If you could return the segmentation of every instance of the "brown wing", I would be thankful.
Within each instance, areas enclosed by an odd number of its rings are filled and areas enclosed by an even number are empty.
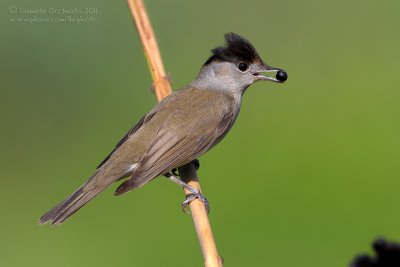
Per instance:
[[[115,147],[103,161],[98,165],[96,169],[98,169],[104,165],[110,158],[118,148],[128,140],[130,136],[136,132],[139,129],[146,123],[151,120],[151,119],[155,114],[155,112],[152,112],[144,116],[127,132],[116,145]]]
[[[234,119],[234,114],[229,112],[220,117],[210,116],[208,120],[203,120],[204,124],[202,128],[198,127],[193,127],[191,132],[185,135],[175,134],[174,132],[161,129],[145,156],[139,164],[139,166],[130,179],[122,183],[117,189],[115,194],[119,195],[141,186],[145,184],[154,178],[171,170],[192,161],[204,153],[221,140],[229,129]]]

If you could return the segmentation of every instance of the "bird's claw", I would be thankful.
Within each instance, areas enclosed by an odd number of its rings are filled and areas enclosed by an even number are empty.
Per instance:
[[[203,203],[206,209],[208,215],[209,211],[210,213],[210,208],[208,200],[207,200],[203,194],[199,193],[190,193],[186,195],[186,198],[183,202],[181,208],[182,206],[182,211],[185,213],[189,213],[188,208],[189,205],[193,200],[198,199]]]

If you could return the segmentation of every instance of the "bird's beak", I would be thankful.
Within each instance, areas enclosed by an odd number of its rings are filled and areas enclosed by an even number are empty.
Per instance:
[[[271,67],[264,64],[257,66],[257,69],[252,72],[253,76],[255,76],[256,80],[266,80],[275,82],[279,83],[283,83],[287,78],[287,74],[284,70],[277,68]],[[267,76],[260,73],[276,73],[275,76],[276,77]]]

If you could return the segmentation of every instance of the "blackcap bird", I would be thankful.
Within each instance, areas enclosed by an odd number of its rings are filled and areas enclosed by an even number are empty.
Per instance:
[[[76,191],[68,198],[42,216],[39,222],[43,224],[51,221],[52,224],[60,224],[98,194],[113,183],[122,179],[126,179],[116,190],[115,195],[121,195],[131,190],[142,186],[162,174],[189,189],[192,193],[191,198],[186,200],[183,205],[187,205],[189,201],[197,197],[205,202],[204,198],[199,192],[171,174],[171,170],[187,164],[196,159],[221,141],[231,128],[237,117],[240,109],[243,94],[250,85],[257,81],[263,80],[281,83],[287,79],[287,74],[283,70],[266,65],[250,42],[246,39],[234,33],[225,34],[226,45],[211,50],[212,54],[202,67],[196,79],[182,89],[170,95],[159,103],[133,127],[128,132],[118,143],[115,148],[110,154],[97,168],[94,174]],[[276,78],[264,74],[272,72],[276,74]]]

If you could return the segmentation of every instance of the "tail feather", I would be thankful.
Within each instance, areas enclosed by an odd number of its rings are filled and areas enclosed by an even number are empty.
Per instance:
[[[61,213],[73,203],[80,199],[84,193],[83,189],[84,185],[83,185],[69,197],[65,200],[47,212],[39,219],[39,223],[41,224],[45,224],[50,221],[52,221]],[[53,221],[52,224],[56,224]]]
[[[62,223],[65,220],[76,212],[82,207],[97,194],[101,192],[99,191],[94,194],[92,193],[94,192],[85,192],[87,193],[81,195],[67,207],[62,211],[58,212],[56,216],[52,219],[52,223],[53,225]]]
[[[69,197],[46,213],[39,219],[39,224],[45,224],[50,221],[52,225],[60,224],[77,211],[93,198],[105,189],[109,185],[113,182],[111,179],[109,183],[96,184],[95,186],[91,183],[93,178],[99,173],[97,173],[91,177],[90,180],[83,185]]]

